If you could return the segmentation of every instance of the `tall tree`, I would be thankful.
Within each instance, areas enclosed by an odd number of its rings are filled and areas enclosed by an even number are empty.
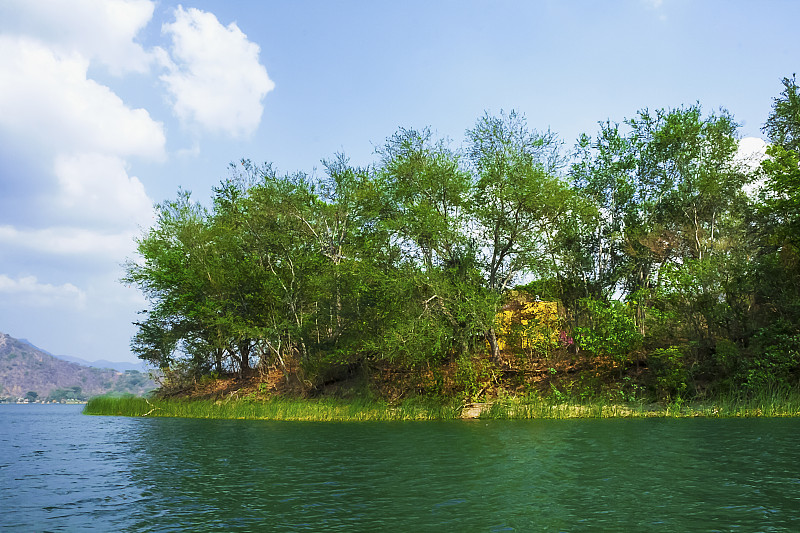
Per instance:
[[[767,221],[774,232],[774,238],[782,240],[796,249],[800,248],[800,91],[795,77],[782,79],[784,87],[780,97],[774,99],[772,111],[763,129],[772,144],[767,150],[768,157],[762,164],[767,181],[763,196],[764,206],[763,212],[767,217]]]
[[[790,78],[782,78],[784,88],[779,97],[773,99],[773,108],[763,128],[768,137],[772,143],[780,146],[786,150],[800,152],[800,92],[795,75]]]
[[[758,355],[752,360],[761,368],[796,368],[800,357],[800,90],[794,77],[782,79],[784,89],[780,96],[774,99],[772,111],[763,129],[772,143],[767,149],[767,157],[762,163],[765,180],[760,197],[761,202],[756,227],[761,240],[757,266],[754,273],[755,296],[753,310],[760,327],[752,340]]]
[[[177,200],[165,202],[157,206],[158,217],[156,223],[138,242],[138,251],[142,261],[127,261],[123,282],[137,286],[151,303],[151,309],[146,312],[147,318],[139,324],[139,331],[133,340],[132,349],[142,358],[162,368],[171,366],[181,341],[191,338],[203,337],[206,326],[204,319],[208,302],[213,296],[208,283],[207,262],[213,255],[210,249],[208,213],[203,207],[192,202],[190,192],[180,191]],[[200,371],[204,363],[201,356],[192,356],[190,360],[191,368]]]
[[[698,328],[692,335],[703,335],[713,345],[712,325],[719,323],[715,302],[723,299],[721,279],[711,274],[720,270],[710,264],[742,264],[731,260],[734,236],[741,236],[748,203],[743,187],[752,177],[740,167],[735,158],[738,144],[735,121],[726,111],[703,117],[700,105],[670,110],[642,111],[625,122],[626,133],[617,124],[605,122],[594,144],[584,135],[579,144],[581,158],[572,168],[572,175],[579,190],[597,206],[596,230],[584,232],[584,250],[590,251],[593,270],[586,278],[596,280],[592,297],[604,299],[616,294],[636,302],[639,332],[644,335],[647,311],[663,291],[689,286],[696,296],[687,300],[689,292],[673,292],[672,302],[683,302],[684,324],[696,324]]]
[[[561,214],[561,193],[566,187],[555,174],[564,162],[558,137],[549,131],[542,133],[529,129],[525,118],[514,111],[496,117],[486,114],[478,120],[474,128],[467,131],[468,154],[475,176],[475,191],[471,199],[470,212],[476,225],[475,230],[479,244],[479,260],[485,276],[485,286],[495,297],[495,313],[503,293],[521,274],[547,258],[543,230]],[[494,328],[490,326],[486,332],[493,358],[499,361],[499,349]]]
[[[380,172],[386,191],[385,224],[403,251],[404,260],[418,269],[411,277],[415,286],[413,293],[417,301],[408,304],[419,309],[417,324],[404,324],[406,330],[424,332],[427,344],[438,346],[438,358],[452,350],[464,353],[476,332],[487,322],[488,313],[481,312],[477,302],[482,300],[481,286],[473,283],[476,277],[476,247],[474,237],[469,231],[471,226],[468,209],[474,191],[472,177],[463,166],[461,155],[451,149],[444,140],[434,140],[430,129],[401,129],[388,139],[379,152],[382,158]]]

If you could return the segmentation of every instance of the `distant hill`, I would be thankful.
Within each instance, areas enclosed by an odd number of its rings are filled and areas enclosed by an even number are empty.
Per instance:
[[[146,373],[148,370],[145,362],[135,363],[101,360],[89,361],[81,358],[68,355],[61,355],[53,354],[36,346],[26,339],[17,339],[20,341],[29,345],[34,348],[54,357],[62,360],[76,363],[84,366],[107,369],[108,368],[123,372],[130,370]]]
[[[133,369],[122,372],[109,368],[94,368],[59,359],[25,341],[0,333],[0,397],[22,398],[29,392],[35,392],[40,399],[49,398],[57,399],[70,397],[80,399],[111,392],[141,394],[153,389],[157,386],[146,374]]]

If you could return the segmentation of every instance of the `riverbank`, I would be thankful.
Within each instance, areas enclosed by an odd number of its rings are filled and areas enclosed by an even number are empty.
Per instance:
[[[666,404],[635,402],[611,403],[600,401],[554,403],[540,397],[505,398],[483,403],[463,403],[453,399],[415,398],[393,404],[375,400],[306,399],[276,398],[256,401],[244,399],[218,400],[152,399],[137,397],[97,397],[90,400],[84,409],[83,414],[140,417],[174,417],[191,418],[304,421],[389,421],[483,419],[543,419],[693,417],[721,418],[740,417],[800,417],[800,395],[775,395],[746,399],[722,398],[712,402],[685,403],[680,401]]]

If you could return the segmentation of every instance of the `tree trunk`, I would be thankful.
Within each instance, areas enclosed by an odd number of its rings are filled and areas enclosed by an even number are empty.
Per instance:
[[[243,374],[250,369],[249,361],[250,349],[250,344],[249,340],[239,342],[240,364],[240,373]]]
[[[494,363],[499,363],[500,359],[499,348],[494,328],[491,328],[487,331],[486,336],[489,343],[492,355],[492,359]]]
[[[221,374],[223,369],[222,368],[222,361],[223,349],[221,348],[216,348],[215,351],[215,370],[217,374]]]

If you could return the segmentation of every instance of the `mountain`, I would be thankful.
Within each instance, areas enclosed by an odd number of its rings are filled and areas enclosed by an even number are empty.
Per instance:
[[[158,386],[146,374],[133,369],[122,372],[109,368],[94,368],[59,359],[25,341],[0,333],[0,398],[7,397],[17,398],[25,396],[29,392],[35,392],[39,399],[48,398],[54,399],[69,398],[84,399],[95,395],[114,392],[141,394]]]
[[[19,341],[29,345],[34,348],[58,359],[79,364],[84,366],[107,369],[113,369],[119,372],[124,372],[130,370],[146,373],[148,372],[145,362],[135,363],[101,360],[89,361],[81,358],[68,355],[57,355],[49,352],[36,346],[26,339],[18,339]]]

